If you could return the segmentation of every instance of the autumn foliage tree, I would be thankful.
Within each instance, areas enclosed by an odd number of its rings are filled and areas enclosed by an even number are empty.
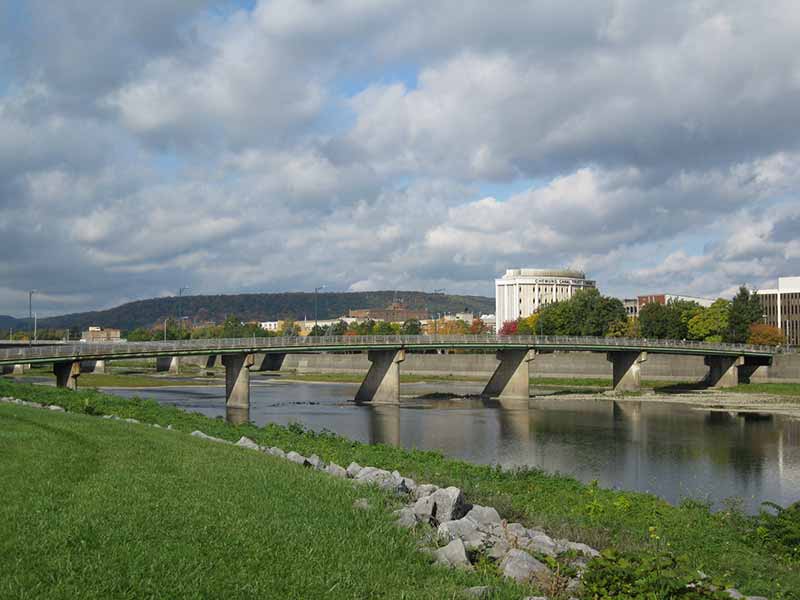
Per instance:
[[[778,328],[774,326],[761,323],[755,323],[750,325],[749,332],[748,343],[758,345],[773,346],[785,344],[785,338],[782,331]]]
[[[498,335],[513,335],[517,334],[518,330],[518,321],[505,321],[502,325]]]

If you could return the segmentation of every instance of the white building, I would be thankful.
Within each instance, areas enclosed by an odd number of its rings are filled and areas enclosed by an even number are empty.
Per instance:
[[[777,289],[758,290],[757,292],[762,308],[765,323],[775,326],[782,330],[787,342],[792,345],[800,344],[800,277],[782,277],[778,279],[778,285]]]
[[[523,269],[508,269],[503,277],[495,280],[496,292],[496,330],[500,329],[504,322],[511,321],[526,317],[538,311],[541,306],[571,298],[577,290],[596,287],[595,281],[586,279],[584,272],[570,270]]]

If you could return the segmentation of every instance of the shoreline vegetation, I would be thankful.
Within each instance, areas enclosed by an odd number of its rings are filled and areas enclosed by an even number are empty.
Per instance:
[[[473,503],[496,507],[505,518],[546,530],[550,535],[584,542],[596,548],[634,553],[633,563],[642,564],[666,550],[692,566],[748,594],[758,594],[775,600],[800,598],[800,541],[794,547],[761,516],[746,516],[733,501],[722,510],[713,512],[707,503],[687,499],[676,507],[650,494],[604,489],[595,484],[585,485],[569,477],[529,469],[510,471],[448,458],[434,452],[358,443],[329,433],[312,433],[297,425],[282,427],[272,424],[260,428],[251,424],[235,425],[147,400],[127,399],[86,389],[72,392],[39,385],[19,384],[0,378],[0,395],[60,406],[70,412],[94,415],[110,414],[190,432],[196,429],[233,442],[245,435],[260,444],[291,449],[306,455],[315,454],[341,465],[356,462],[399,471],[416,480],[458,486]],[[42,464],[50,453],[42,452]],[[624,568],[616,561],[614,568]],[[18,503],[25,500],[17,494]]]

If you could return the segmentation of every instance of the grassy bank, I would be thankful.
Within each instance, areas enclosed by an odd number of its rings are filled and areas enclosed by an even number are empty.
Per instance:
[[[525,590],[488,572],[469,574],[434,568],[416,548],[414,536],[392,525],[388,496],[263,454],[201,440],[173,432],[68,413],[62,414],[0,403],[0,565],[0,598],[322,598],[452,598],[467,586],[487,584],[498,587],[498,598],[520,598]],[[352,508],[355,498],[368,497],[371,510]]]
[[[734,510],[712,513],[707,506],[697,502],[686,502],[676,507],[648,494],[614,491],[581,484],[573,479],[532,470],[505,472],[494,468],[448,459],[435,452],[411,451],[380,445],[361,444],[337,436],[309,433],[297,427],[285,428],[271,425],[261,428],[248,424],[236,426],[148,401],[125,399],[90,391],[69,392],[43,387],[0,382],[0,394],[65,406],[69,411],[103,414],[110,413],[175,427],[186,432],[196,428],[233,441],[244,434],[264,444],[274,445],[308,454],[313,453],[345,465],[351,461],[398,470],[418,480],[460,486],[472,502],[494,506],[507,518],[519,520],[530,526],[542,526],[552,534],[588,543],[601,548],[612,546],[647,552],[657,543],[687,557],[693,567],[722,578],[746,593],[764,595],[774,599],[800,597],[800,563],[775,547],[757,528],[755,521]]]
[[[212,377],[207,380],[188,377],[153,375],[138,373],[111,372],[113,373],[82,373],[78,379],[78,387],[90,388],[113,387],[146,388],[177,386],[210,385],[215,383],[219,384],[219,379],[215,382]],[[23,376],[13,376],[9,375],[3,376],[9,379],[13,377],[24,382],[27,378],[48,379],[55,385],[55,377],[52,371],[37,371],[31,370]]]

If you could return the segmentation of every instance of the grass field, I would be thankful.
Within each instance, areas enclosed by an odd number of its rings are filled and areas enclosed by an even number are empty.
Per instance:
[[[63,414],[0,403],[0,598],[453,598],[467,586],[486,584],[497,586],[498,598],[520,598],[526,591],[488,572],[468,574],[431,567],[427,558],[416,550],[414,535],[391,525],[392,500],[377,490],[359,486],[260,453],[199,440],[188,435],[70,413]],[[352,508],[357,497],[367,497],[373,507],[368,511]]]
[[[234,425],[145,400],[125,399],[89,391],[70,393],[63,390],[0,381],[0,394],[64,406],[70,411],[117,415],[165,425],[170,424],[183,431],[198,429],[233,441],[244,434],[264,444],[275,445],[307,454],[316,453],[326,459],[345,465],[352,461],[397,470],[417,480],[461,487],[471,502],[497,507],[504,517],[533,526],[542,526],[552,535],[585,542],[599,548],[614,547],[645,552],[653,548],[653,531],[657,532],[658,543],[687,558],[694,567],[726,581],[746,593],[766,596],[773,600],[800,597],[800,561],[777,550],[764,539],[755,521],[732,508],[712,513],[707,505],[694,501],[673,506],[652,495],[603,489],[592,485],[585,485],[571,478],[534,470],[510,471],[445,458],[438,453],[409,450],[380,445],[366,445],[329,434],[316,434],[294,427]]]

